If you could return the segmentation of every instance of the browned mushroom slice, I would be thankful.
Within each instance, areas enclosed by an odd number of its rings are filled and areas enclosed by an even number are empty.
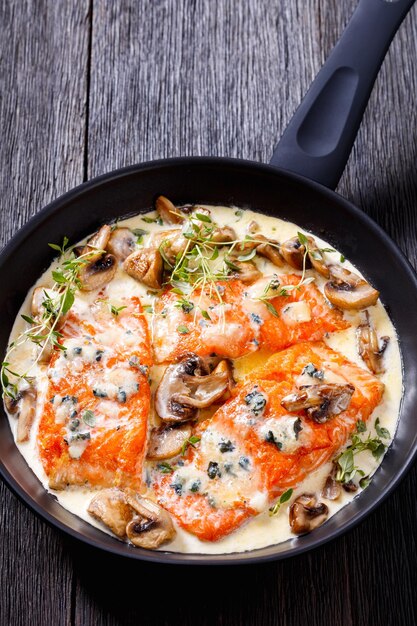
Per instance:
[[[191,425],[188,424],[184,424],[178,427],[176,425],[170,426],[165,425],[159,428],[154,428],[151,432],[148,445],[147,458],[155,460],[159,460],[171,458],[178,455],[180,453],[185,442],[190,438],[192,430]]]
[[[232,273],[231,275],[237,278],[242,282],[246,284],[250,284],[254,282],[260,278],[262,274],[258,269],[254,263],[250,261],[245,262],[237,261],[233,260],[231,265]]]
[[[98,289],[100,289],[113,279],[117,268],[116,259],[112,254],[101,254],[98,257],[90,258],[86,264],[81,269],[78,277],[81,282],[81,289],[84,291],[92,291]]]
[[[117,228],[112,231],[106,247],[107,251],[115,256],[116,259],[123,262],[131,253],[135,251],[135,237],[129,228]]]
[[[298,270],[302,270],[305,262],[305,267],[308,268],[312,266],[308,257],[305,258],[306,249],[304,245],[299,240],[298,235],[286,241],[280,245],[280,254],[290,266]]]
[[[133,517],[133,512],[127,501],[125,494],[121,489],[114,488],[100,490],[92,499],[87,510],[89,514],[106,525],[118,537],[122,538],[126,537],[126,527]]]
[[[348,408],[353,393],[355,389],[350,383],[343,384],[331,383],[320,384],[300,387],[299,392],[290,394],[284,397],[281,401],[281,405],[290,412],[297,412],[305,409],[307,415],[314,421],[318,423],[323,423],[327,421],[332,417],[339,414]]]
[[[133,253],[126,258],[123,266],[126,272],[135,279],[153,289],[160,289],[162,284],[163,261],[160,253],[158,250],[150,248],[145,248]]]
[[[267,258],[275,265],[279,267],[284,267],[285,262],[279,251],[278,247],[277,242],[267,239],[265,243],[260,243],[257,247],[257,252],[258,254]],[[257,239],[261,238],[264,239],[260,234]]]
[[[198,409],[207,407],[220,398],[229,387],[231,378],[230,368],[224,366],[221,361],[211,374],[207,363],[200,357],[193,354],[187,356],[178,363],[168,366],[156,391],[155,400],[155,406],[157,413],[161,419],[174,422],[186,421],[196,417]]]
[[[95,249],[103,251],[105,250],[111,234],[111,226],[106,224],[101,227],[87,242],[83,249],[82,253],[84,254],[90,252]]]
[[[325,284],[324,288],[324,292],[329,301],[336,306],[342,309],[351,310],[359,310],[376,304],[380,293],[375,289],[366,281],[356,274],[337,265],[329,265],[330,277],[330,281]]]
[[[336,481],[336,466],[334,463],[332,470],[326,479],[324,486],[321,493],[322,497],[331,500],[335,500],[339,498],[341,493],[341,486],[340,482]]]
[[[226,226],[216,228],[213,232],[210,237],[210,243],[224,243],[233,241],[237,240],[237,236],[233,228]]]
[[[175,537],[176,533],[173,523],[170,516],[167,511],[149,499],[140,496],[130,490],[126,490],[126,498],[129,505],[136,513],[132,520],[126,525],[126,533],[128,538],[133,545],[147,549],[156,549],[161,545],[170,541]]]
[[[314,238],[310,236],[307,237],[308,243],[308,256],[310,260],[311,264],[316,271],[326,278],[330,278],[330,272],[328,267],[325,262],[323,254],[318,247]]]
[[[371,371],[376,374],[382,373],[385,371],[382,363],[382,359],[389,342],[389,337],[385,336],[381,337],[381,345],[376,332],[371,324],[368,311],[365,311],[364,319],[357,329],[358,347],[359,354]]]
[[[184,237],[180,229],[173,229],[175,230],[160,231],[153,234],[149,243],[150,247],[158,249],[163,259],[174,267],[178,254],[184,252],[186,248],[189,252],[195,244],[192,241]]]
[[[183,219],[179,214],[178,216],[179,211],[171,201],[166,197],[161,195],[156,199],[155,206],[156,210],[163,221],[167,224],[177,224],[182,223]]]
[[[325,522],[328,516],[329,510],[325,504],[317,501],[317,497],[313,494],[301,494],[293,503],[290,508],[289,519],[291,529],[294,534],[302,534],[310,532]]]
[[[21,443],[29,440],[30,432],[35,416],[36,411],[37,389],[32,385],[24,390],[19,392],[15,399],[8,396],[4,396],[4,401],[7,411],[11,414],[17,416],[18,420],[16,438],[17,442]]]

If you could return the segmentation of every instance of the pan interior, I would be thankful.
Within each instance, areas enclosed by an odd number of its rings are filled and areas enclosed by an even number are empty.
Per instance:
[[[417,327],[417,285],[416,278],[409,264],[385,233],[364,214],[334,193],[318,185],[291,174],[266,166],[237,160],[203,159],[179,159],[135,166],[106,175],[74,190],[52,203],[23,228],[0,255],[0,275],[3,288],[0,294],[3,317],[0,333],[0,342],[3,353],[17,312],[31,286],[51,262],[53,255],[47,243],[61,241],[65,234],[74,242],[96,229],[102,223],[149,209],[157,195],[167,195],[175,204],[194,203],[229,205],[247,208],[292,221],[323,238],[345,255],[381,293],[381,298],[398,333],[404,368],[404,393],[398,430],[392,445],[369,487],[347,507],[312,534],[273,546],[249,552],[224,555],[173,554],[161,552],[148,552],[128,546],[106,535],[60,507],[52,496],[47,494],[16,449],[4,412],[0,421],[0,455],[2,472],[7,482],[29,506],[49,521],[78,538],[103,549],[134,558],[170,562],[209,563],[226,563],[283,558],[310,549],[338,535],[356,523],[388,494],[410,465],[417,446],[417,428],[413,413],[416,398],[417,352],[417,336],[412,330]]]

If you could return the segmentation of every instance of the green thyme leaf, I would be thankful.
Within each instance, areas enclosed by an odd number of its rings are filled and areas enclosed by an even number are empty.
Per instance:
[[[181,334],[188,334],[190,331],[188,327],[184,325],[180,325],[177,327],[177,331]]]
[[[375,422],[375,429],[379,437],[389,439],[391,438],[390,433],[385,427],[381,427],[380,424],[380,420],[378,417]]]
[[[308,240],[306,236],[302,233],[298,231],[297,234],[299,241],[302,245],[308,246]]]

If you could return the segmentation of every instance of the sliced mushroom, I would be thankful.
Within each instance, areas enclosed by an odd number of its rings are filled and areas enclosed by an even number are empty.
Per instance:
[[[357,329],[358,347],[359,354],[371,371],[376,374],[382,373],[385,371],[382,363],[382,359],[389,342],[390,338],[386,336],[381,337],[381,346],[376,332],[371,324],[368,311],[365,311],[364,319]]]
[[[186,248],[190,251],[194,245],[194,243],[188,239],[184,237],[180,229],[174,229],[176,230],[161,231],[154,233],[149,244],[150,246],[159,250],[163,258],[174,267],[178,254],[184,252]]]
[[[132,520],[133,512],[126,499],[125,493],[122,490],[115,488],[100,490],[92,499],[87,510],[89,514],[106,525],[117,536],[121,538],[126,537],[126,526]]]
[[[266,240],[262,235],[258,235],[256,239],[265,239],[266,243],[260,243],[257,247],[257,252],[258,254],[267,258],[276,266],[281,267],[285,264],[284,260],[279,251],[278,247],[270,244],[276,244],[278,243],[272,240]]]
[[[28,441],[30,434],[30,430],[34,420],[36,411],[37,389],[32,385],[24,390],[20,391],[15,398],[5,395],[4,400],[5,405],[8,412],[13,415],[16,415],[18,419],[16,439],[18,443]]]
[[[148,447],[147,458],[155,460],[159,460],[171,458],[178,455],[180,453],[185,442],[190,438],[192,430],[191,425],[186,423],[178,427],[176,425],[170,426],[163,425],[161,428],[154,428],[151,432]]]
[[[308,256],[312,266],[319,273],[326,278],[330,278],[330,272],[328,267],[325,262],[323,254],[317,245],[315,240],[312,236],[307,237],[308,243]]]
[[[258,269],[254,263],[250,261],[244,262],[237,261],[233,260],[234,271],[232,272],[231,276],[238,278],[242,282],[246,284],[250,284],[254,282],[260,278],[262,274]]]
[[[310,532],[325,522],[328,516],[329,510],[325,503],[318,502],[317,497],[313,494],[301,494],[293,503],[290,508],[289,519],[291,529],[294,534],[302,534]]]
[[[290,412],[296,412],[304,410],[309,418],[318,423],[324,423],[334,416],[339,414],[349,406],[355,387],[349,383],[344,384],[332,383],[323,383],[315,385],[304,385],[299,388],[299,392],[290,394],[284,397],[281,401],[281,405]]]
[[[161,195],[156,199],[155,206],[156,210],[163,221],[168,224],[178,224],[183,222],[183,218],[179,215],[178,216],[179,211],[171,201],[166,197]]]
[[[304,259],[305,257],[305,268],[311,267],[310,259],[305,256],[306,250],[304,245],[299,240],[298,235],[286,241],[280,245],[280,254],[290,266],[298,270],[303,270]]]
[[[331,500],[336,500],[340,497],[341,491],[341,486],[340,482],[336,481],[336,467],[334,463],[332,470],[328,476],[325,483],[321,493],[322,497]]]
[[[87,253],[92,251],[93,249],[97,249],[103,251],[105,250],[111,234],[111,226],[106,224],[101,227],[87,242],[83,249],[83,253]]]
[[[237,240],[237,236],[233,228],[226,226],[216,228],[213,232],[210,237],[210,243],[224,243],[233,241]]]
[[[113,279],[117,268],[116,259],[112,254],[100,254],[98,258],[94,255],[93,261],[90,259],[86,265],[82,267],[79,273],[79,279],[81,282],[81,289],[84,291],[92,291],[98,289],[100,289]]]
[[[375,289],[366,281],[356,274],[335,264],[327,266],[330,272],[330,281],[325,284],[324,288],[324,292],[329,301],[336,306],[342,309],[351,310],[359,310],[376,304],[380,293]]]
[[[196,417],[198,409],[207,407],[220,398],[229,387],[231,376],[230,369],[220,362],[211,374],[207,363],[199,356],[190,353],[178,363],[168,366],[156,391],[155,400],[155,407],[159,417],[163,420],[174,422],[187,421]]]
[[[133,253],[126,258],[123,266],[126,272],[135,279],[153,289],[160,289],[162,284],[163,263],[161,255],[158,250],[151,248],[144,248]]]
[[[153,549],[157,548],[164,543],[171,541],[175,536],[176,532],[170,516],[167,511],[149,499],[140,496],[130,490],[126,490],[126,498],[128,503],[136,513],[132,520],[126,525],[126,535],[133,545],[147,549]]]
[[[135,251],[135,237],[129,228],[116,228],[111,233],[106,249],[109,253],[113,254],[116,259],[123,262],[131,253]]]

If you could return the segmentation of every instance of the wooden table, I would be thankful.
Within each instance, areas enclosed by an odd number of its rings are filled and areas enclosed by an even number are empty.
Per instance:
[[[81,182],[109,170],[140,161],[178,155],[225,155],[267,162],[277,140],[356,5],[356,0],[29,0],[4,0],[0,1],[1,241],[3,245],[27,219],[52,199]],[[416,530],[417,518],[417,468],[413,469],[392,497],[355,530],[312,553],[282,562],[249,567],[203,568],[156,566],[112,558],[72,541],[36,518],[2,484],[0,499],[1,555],[0,624],[5,625],[121,624],[242,625],[297,624],[313,626],[362,624],[409,625],[417,622]],[[416,173],[417,149],[417,12],[415,8],[404,22],[382,68],[339,191],[372,216],[393,238],[416,266],[417,198]],[[155,589],[159,598],[155,604],[148,601]]]

